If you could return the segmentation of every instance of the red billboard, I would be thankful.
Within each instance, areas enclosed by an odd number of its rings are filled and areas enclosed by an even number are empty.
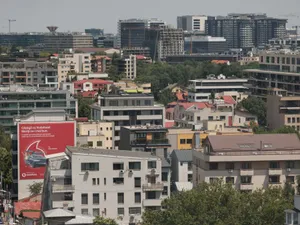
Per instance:
[[[18,141],[19,173],[19,180],[43,179],[48,155],[64,152],[67,145],[68,146],[75,146],[75,122],[71,121],[65,121],[63,122],[29,122],[31,123],[22,122],[18,124]]]

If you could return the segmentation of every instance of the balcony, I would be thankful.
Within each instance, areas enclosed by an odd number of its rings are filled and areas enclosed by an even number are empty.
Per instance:
[[[253,176],[254,174],[254,170],[252,169],[241,169],[240,172],[240,176]]]
[[[146,184],[145,184],[141,187],[143,187],[143,191],[163,191],[164,185],[163,183],[157,183],[153,184],[150,183]]]
[[[144,139],[140,140],[137,140],[131,141],[131,145],[135,146],[148,145],[170,145],[169,142],[169,140],[167,139],[159,139],[149,140]]]
[[[53,201],[52,203],[52,207],[55,208],[71,208],[75,206],[74,201],[70,200],[66,200],[64,201]]]
[[[157,206],[161,206],[161,204],[162,200],[160,199],[144,199],[143,202],[143,206],[146,207]]]
[[[276,168],[272,169],[274,168],[270,168],[269,171],[269,175],[282,175],[283,171],[281,168],[276,169],[278,168]]]
[[[137,115],[137,120],[157,120],[162,119],[163,116],[161,115]]]
[[[253,184],[240,184],[240,190],[253,190]]]
[[[103,120],[110,120],[114,121],[119,120],[129,120],[129,116],[127,115],[124,116],[120,115],[112,115],[110,116],[103,116]]]
[[[54,184],[52,187],[52,192],[55,193],[59,193],[70,192],[74,192],[75,188],[75,186],[73,185],[58,185]]]
[[[51,170],[51,177],[63,177],[61,178],[66,177],[70,177],[71,175],[71,170],[69,169],[62,169],[58,170]]]
[[[272,188],[277,188],[282,187],[282,184],[280,183],[275,182],[277,183],[271,183],[269,182],[268,186]]]

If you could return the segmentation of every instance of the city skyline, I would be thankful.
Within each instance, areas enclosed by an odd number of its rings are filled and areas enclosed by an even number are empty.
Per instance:
[[[131,0],[130,6],[127,2],[103,2],[96,0],[88,0],[84,2],[77,0],[63,0],[65,1],[54,0],[50,2],[34,0],[19,1],[15,0],[2,0],[0,11],[0,33],[8,32],[8,19],[13,19],[17,21],[11,24],[11,32],[48,32],[46,26],[52,25],[59,26],[58,31],[83,31],[87,28],[103,28],[106,33],[117,33],[117,22],[119,19],[140,18],[159,18],[176,27],[176,20],[177,16],[199,14],[215,16],[231,13],[267,13],[268,16],[288,19],[288,28],[296,25],[300,25],[300,13],[294,10],[295,6],[299,5],[299,0],[288,0],[284,2],[277,2],[275,7],[270,7],[274,1],[268,0],[261,1],[255,0],[250,2],[243,0],[231,0],[229,4],[219,0],[212,2],[204,2],[193,0],[186,0],[183,7],[180,0],[172,1],[172,5],[166,1],[154,0],[145,8],[146,1]]]

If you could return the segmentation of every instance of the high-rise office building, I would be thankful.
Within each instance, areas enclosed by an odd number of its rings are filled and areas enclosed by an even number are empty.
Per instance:
[[[269,39],[276,38],[284,37],[285,33],[285,29],[287,21],[286,19],[279,19],[267,17],[267,14],[230,14],[225,17],[208,18],[206,22],[206,34],[216,37],[224,37],[228,42],[228,48],[239,48],[248,49],[262,45],[267,43]]]
[[[205,25],[206,21],[208,18],[208,16],[202,15],[186,15],[184,16],[178,16],[177,19],[177,28],[186,31],[193,31],[198,32],[205,33]]]
[[[119,20],[118,25],[118,36],[117,41],[118,43],[118,47],[122,48],[127,47],[127,48],[136,47],[143,47],[144,45],[145,37],[145,33],[146,29],[153,29],[159,27],[159,25],[165,25],[165,22],[157,19],[130,19],[126,20]]]
[[[93,38],[98,38],[96,37],[103,36],[104,34],[104,29],[92,28],[88,29],[85,29],[85,33],[89,34],[93,36]]]

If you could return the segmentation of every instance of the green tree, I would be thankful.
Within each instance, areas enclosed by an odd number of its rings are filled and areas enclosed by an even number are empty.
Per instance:
[[[33,184],[29,185],[28,186],[29,191],[31,196],[39,194],[41,194],[41,193],[43,186],[43,182],[34,182]]]
[[[242,100],[237,106],[238,109],[243,108],[247,110],[248,112],[253,114],[257,116],[259,125],[264,126],[266,125],[266,105],[264,101],[259,98],[249,96],[247,99]]]
[[[81,117],[86,117],[90,119],[91,117],[91,110],[90,106],[93,102],[94,101],[90,99],[86,99],[81,96],[78,96],[78,116]]]
[[[101,217],[102,216],[98,216],[94,219],[93,223],[96,225],[118,225],[118,223],[113,219]]]
[[[296,187],[296,191],[297,195],[300,195],[300,175],[297,175],[296,180],[297,186]]]
[[[39,53],[39,56],[43,58],[49,57],[51,54],[51,53],[43,51]]]
[[[3,176],[3,180],[4,182],[3,187],[8,184],[12,183],[12,162],[11,145],[12,141],[10,135],[6,134],[4,129],[0,125],[0,168],[0,172],[2,172]]]
[[[176,100],[176,98],[173,92],[169,89],[168,89],[166,90],[165,90],[159,93],[158,101],[162,104],[166,106],[167,104]]]

